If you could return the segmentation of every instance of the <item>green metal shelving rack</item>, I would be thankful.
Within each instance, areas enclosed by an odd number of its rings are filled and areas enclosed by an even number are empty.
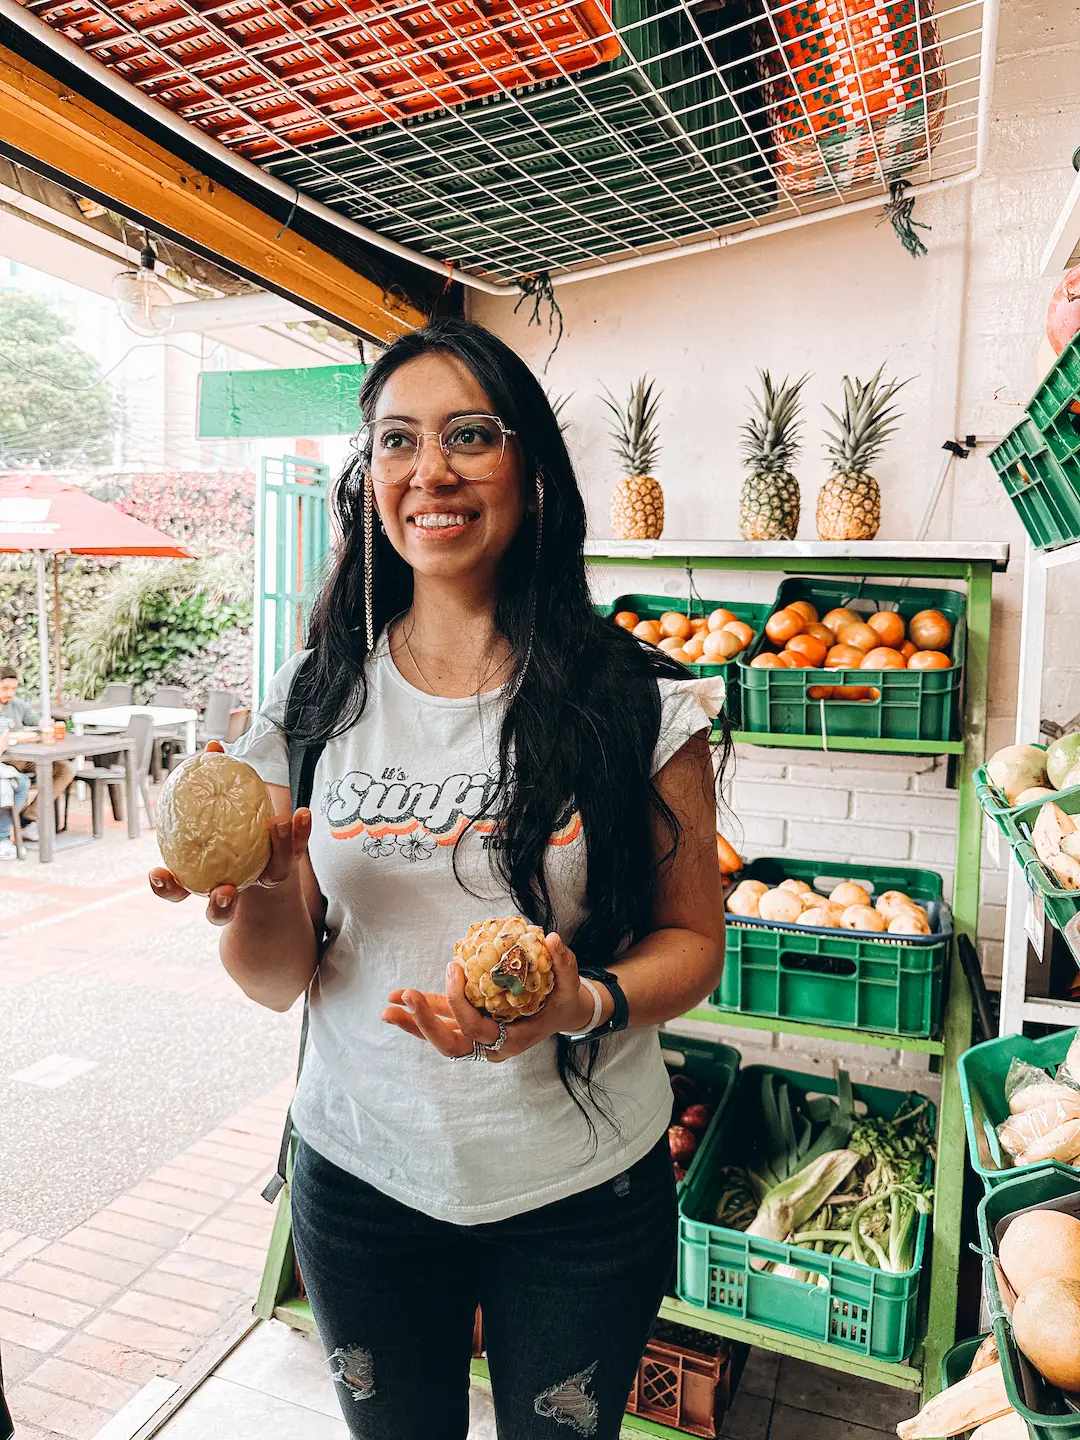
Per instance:
[[[992,575],[1008,566],[1008,545],[982,542],[913,542],[900,546],[884,542],[594,542],[585,552],[591,565],[694,571],[715,570],[786,574],[957,580],[967,586],[967,637],[962,740],[933,742],[829,738],[736,732],[738,743],[843,752],[950,756],[959,793],[952,908],[955,932],[976,939],[978,917],[982,818],[971,781],[985,754]],[[686,1019],[866,1046],[927,1054],[942,1080],[937,1132],[938,1163],[929,1270],[920,1305],[920,1336],[909,1362],[887,1363],[668,1298],[660,1308],[662,1318],[903,1389],[931,1394],[941,1388],[941,1360],[954,1343],[963,1190],[966,1162],[964,1121],[956,1067],[958,1056],[971,1042],[971,997],[954,946],[941,1035],[923,1040],[695,1008]],[[307,1302],[295,1297],[288,1205],[280,1203],[255,1313],[312,1332],[315,1328]],[[679,1437],[683,1432],[627,1415],[622,1434]],[[473,1362],[474,1379],[487,1383],[486,1361]]]

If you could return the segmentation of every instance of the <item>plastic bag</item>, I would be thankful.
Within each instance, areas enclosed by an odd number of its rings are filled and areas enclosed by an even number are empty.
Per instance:
[[[1020,1164],[1029,1164],[1055,1158],[1069,1164],[1080,1151],[1080,1091],[1073,1090],[1071,1097],[1051,1099],[1015,1114],[996,1128],[1001,1147]]]
[[[1005,1097],[1012,1115],[1020,1114],[1029,1109],[1060,1101],[1065,1102],[1080,1095],[1080,1089],[1072,1082],[1053,1077],[1044,1070],[1015,1057],[1010,1064],[1004,1087]]]

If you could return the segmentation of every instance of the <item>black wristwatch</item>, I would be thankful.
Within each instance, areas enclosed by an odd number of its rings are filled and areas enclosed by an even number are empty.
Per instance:
[[[610,991],[614,1004],[613,1012],[610,1018],[593,1029],[570,1037],[572,1044],[587,1043],[628,1028],[628,1003],[615,972],[597,967],[579,967],[578,973],[581,978],[604,984]]]

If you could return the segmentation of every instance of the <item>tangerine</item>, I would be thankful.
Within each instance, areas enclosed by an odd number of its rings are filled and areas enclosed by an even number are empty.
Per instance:
[[[879,646],[868,652],[862,661],[860,668],[871,669],[906,669],[907,666],[903,656],[895,649],[885,646]]]
[[[917,650],[908,661],[907,668],[913,670],[942,670],[951,668],[952,664],[949,656],[942,651],[934,650]]]
[[[827,654],[825,662],[825,668],[849,668],[856,669],[860,667],[864,656],[864,652],[852,646],[841,643],[832,647]]]
[[[711,631],[721,629],[731,622],[736,621],[737,617],[728,609],[720,607],[713,610],[707,618],[707,628]]]
[[[650,620],[640,622],[633,627],[632,634],[638,639],[655,646],[663,638],[658,622]]]
[[[807,632],[793,637],[788,643],[786,647],[788,651],[801,654],[805,656],[810,666],[817,668],[823,666],[830,645],[826,645],[823,640]]]
[[[620,611],[614,616],[615,624],[632,632],[639,622],[639,616],[633,612],[627,611]]]
[[[741,650],[747,647],[754,638],[754,629],[745,622],[736,619],[728,622],[720,628],[734,635],[739,639]]]
[[[659,622],[662,634],[667,637],[674,637],[681,640],[689,637],[692,632],[691,623],[688,616],[679,612],[669,612],[662,614]]]
[[[802,614],[789,608],[784,608],[770,616],[765,627],[768,638],[777,644],[782,646],[794,636],[805,631],[808,623]]]
[[[841,625],[837,632],[838,642],[857,648],[865,653],[877,647],[881,643],[877,634],[868,624],[859,621],[849,624]]]
[[[787,608],[793,610],[802,615],[808,624],[818,623],[819,617],[818,612],[812,604],[805,600],[798,600],[791,603]]]

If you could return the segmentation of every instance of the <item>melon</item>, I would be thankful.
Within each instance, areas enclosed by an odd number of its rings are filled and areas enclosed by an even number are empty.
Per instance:
[[[1048,1382],[1068,1392],[1080,1392],[1080,1280],[1049,1275],[1031,1283],[1018,1298],[1012,1314],[1013,1333],[1018,1348]]]
[[[1080,332],[1080,264],[1069,271],[1054,292],[1047,311],[1046,333],[1055,353],[1059,355],[1074,336]]]
[[[1048,1275],[1080,1281],[1080,1219],[1058,1210],[1038,1209],[1019,1214],[1011,1221],[998,1246],[998,1258],[1008,1280],[1014,1291],[1021,1294],[1032,1284]]]
[[[1010,805],[1015,804],[1017,797],[1027,789],[1046,784],[1046,753],[1037,747],[1024,745],[1010,745],[996,752],[987,763],[986,768],[989,779],[1005,796]]]
[[[1056,790],[1061,788],[1063,781],[1080,759],[1080,732],[1073,732],[1054,741],[1049,745],[1045,753],[1045,766],[1050,785]]]

